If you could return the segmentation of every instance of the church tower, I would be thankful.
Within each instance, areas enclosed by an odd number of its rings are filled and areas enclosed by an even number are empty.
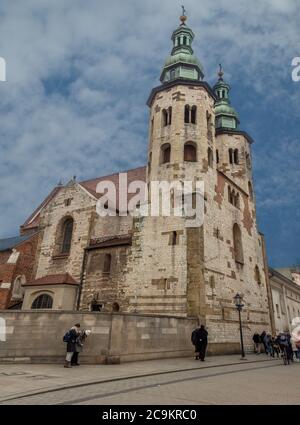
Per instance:
[[[253,141],[247,133],[241,130],[238,114],[231,105],[229,96],[230,86],[224,79],[224,73],[221,66],[218,75],[218,80],[213,88],[205,81],[203,67],[193,50],[194,33],[187,25],[187,17],[183,12],[179,26],[172,34],[172,49],[163,66],[160,78],[161,84],[152,90],[147,102],[150,109],[147,178],[149,187],[151,182],[200,181],[204,183],[204,221],[202,226],[188,227],[186,217],[147,216],[134,219],[133,241],[127,278],[131,298],[134,302],[134,311],[143,313],[166,314],[198,317],[200,322],[206,325],[209,331],[212,352],[232,352],[239,349],[239,325],[238,316],[234,303],[234,296],[239,292],[243,297],[244,306],[243,317],[246,346],[252,346],[251,336],[254,331],[269,330],[270,318],[268,303],[268,282],[263,237],[257,230],[252,174],[251,145]]]

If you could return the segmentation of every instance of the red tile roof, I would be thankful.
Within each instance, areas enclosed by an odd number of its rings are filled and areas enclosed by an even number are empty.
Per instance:
[[[116,190],[116,208],[119,209],[119,202],[118,204],[119,196],[119,172],[114,174],[82,182],[79,184],[82,186],[98,199],[102,194],[96,192],[97,186],[99,182],[109,181],[114,183]],[[121,173],[127,174],[127,189],[131,182],[139,180],[145,182],[146,180],[146,166],[122,172]],[[135,194],[135,193],[127,195],[129,201]]]
[[[21,232],[22,232],[39,227],[39,222],[40,214],[43,208],[50,202],[63,186],[56,186],[52,191],[39,206],[24,223],[21,227]],[[96,189],[99,182],[107,180],[112,182],[115,184],[117,193],[117,201],[119,197],[119,172],[114,174],[80,182],[79,184],[97,199],[102,195],[96,192]],[[146,181],[146,167],[145,166],[129,170],[122,172],[123,173],[127,173],[128,186],[132,181],[138,180],[142,181]],[[128,194],[128,200],[129,200],[136,194]],[[116,207],[118,210],[118,201]]]
[[[29,282],[23,285],[24,286],[31,286],[50,285],[59,285],[63,284],[74,285],[78,285],[79,283],[75,281],[75,280],[70,274],[66,273],[64,274],[50,275],[44,276],[35,280],[31,283]]]

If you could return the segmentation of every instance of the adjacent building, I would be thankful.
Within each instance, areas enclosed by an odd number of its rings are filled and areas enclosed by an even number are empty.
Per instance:
[[[36,250],[38,238],[38,234],[30,232],[26,235],[3,239],[0,240],[0,309],[21,309],[24,293],[24,286],[27,282],[31,282],[33,278],[33,271],[36,254]]]
[[[269,273],[272,296],[273,310],[275,329],[276,333],[287,331],[291,332],[293,319],[300,318],[300,269],[295,267],[293,268],[275,269],[269,268]]]

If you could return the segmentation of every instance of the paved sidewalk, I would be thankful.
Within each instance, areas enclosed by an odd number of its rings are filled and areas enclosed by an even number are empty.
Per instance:
[[[13,397],[37,393],[44,391],[53,390],[59,388],[67,388],[87,383],[116,380],[147,375],[152,375],[174,371],[211,368],[216,368],[228,365],[268,362],[281,362],[281,360],[272,359],[263,354],[259,355],[249,354],[246,360],[241,360],[239,355],[216,356],[208,357],[204,363],[190,358],[182,358],[155,360],[134,362],[117,365],[84,365],[67,369],[60,365],[53,365],[45,364],[37,365],[15,364],[17,365],[0,364],[0,402]]]

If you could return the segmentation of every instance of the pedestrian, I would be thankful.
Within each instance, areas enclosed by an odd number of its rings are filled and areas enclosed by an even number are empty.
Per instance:
[[[261,339],[259,334],[257,333],[259,332],[255,332],[252,339],[254,343],[254,351],[256,354],[260,354],[261,352]]]
[[[275,333],[272,338],[272,343],[274,354],[274,358],[276,353],[278,359],[280,356],[280,347],[278,343],[278,341]]]
[[[197,334],[198,339],[197,344],[197,348],[199,352],[199,358],[201,361],[205,361],[205,358],[208,340],[208,333],[205,328],[204,325],[201,325],[199,330]]]
[[[195,328],[192,332],[191,337],[191,341],[192,343],[195,347],[195,360],[198,360],[199,358],[199,352],[198,337],[198,333],[200,329],[201,328]]]
[[[267,334],[265,337],[266,342],[266,346],[267,352],[271,357],[274,357],[274,351],[272,343],[272,338],[271,334]]]
[[[71,362],[73,355],[73,354],[76,350],[76,343],[77,339],[80,334],[80,324],[76,323],[71,329],[67,331],[63,338],[63,341],[67,343],[67,353],[66,355],[64,367],[69,368],[73,366],[71,366]]]
[[[83,331],[79,331],[79,335],[77,337],[75,346],[75,350],[73,353],[71,360],[71,366],[80,366],[79,359],[79,353],[81,353],[83,348],[84,343],[87,337],[88,336],[92,333],[91,332],[90,330],[81,330]]]
[[[265,336],[266,338],[266,333],[264,330],[260,336],[261,342],[264,348],[264,352],[267,354],[268,354],[267,352],[266,343]]]

